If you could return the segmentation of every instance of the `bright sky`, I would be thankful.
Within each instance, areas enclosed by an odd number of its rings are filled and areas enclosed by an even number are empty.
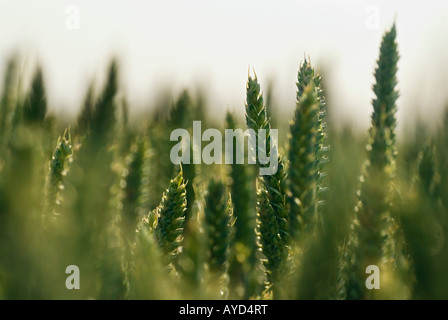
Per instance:
[[[254,68],[262,85],[267,86],[268,79],[274,79],[275,98],[279,109],[290,115],[294,107],[296,74],[305,53],[310,56],[313,64],[321,68],[325,77],[334,119],[348,121],[359,128],[366,128],[370,121],[373,73],[383,32],[390,27],[396,17],[399,47],[401,58],[399,64],[399,87],[401,96],[398,102],[400,122],[412,121],[418,114],[437,122],[439,109],[448,102],[448,1],[444,0],[383,0],[276,1],[258,0],[93,0],[0,0],[0,71],[4,71],[4,62],[16,49],[25,57],[27,67],[38,60],[43,64],[51,108],[60,113],[75,114],[79,109],[86,89],[91,79],[102,80],[110,57],[116,54],[121,60],[123,85],[131,105],[137,108],[146,107],[154,102],[157,89],[170,84],[176,93],[183,87],[195,87],[197,82],[205,86],[209,95],[208,100],[216,115],[223,115],[225,109],[232,109],[242,114],[244,110],[245,88],[249,66]],[[67,20],[74,16],[65,11],[72,4],[79,9],[79,29],[67,29]]]

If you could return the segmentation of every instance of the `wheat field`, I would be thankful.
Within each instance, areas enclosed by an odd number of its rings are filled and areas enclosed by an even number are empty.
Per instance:
[[[203,99],[186,89],[171,103],[167,100],[134,122],[129,119],[129,105],[120,92],[120,65],[118,60],[111,60],[102,87],[89,86],[78,118],[68,122],[48,112],[44,68],[36,67],[30,86],[24,87],[19,69],[20,57],[15,56],[6,62],[0,96],[0,299],[287,299],[448,299],[448,281],[444,274],[448,267],[448,246],[445,241],[448,229],[448,107],[441,126],[433,132],[421,125],[417,135],[407,134],[397,137],[397,64],[400,54],[396,39],[397,29],[394,25],[384,32],[375,66],[370,130],[363,135],[355,134],[351,127],[338,128],[331,122],[332,104],[326,97],[325,80],[308,58],[298,64],[296,107],[287,120],[277,115],[254,71],[250,73],[246,85],[246,97],[239,108],[246,110],[244,119],[228,111],[224,120],[209,117]],[[261,161],[239,164],[171,163],[170,152],[176,142],[170,140],[170,132],[181,127],[192,133],[194,121],[201,121],[203,128],[265,130],[267,140],[258,139],[254,152],[261,150],[268,156],[275,153],[278,166],[275,174],[259,175],[260,170],[268,166]],[[276,128],[281,128],[277,148],[273,149],[270,143]]]

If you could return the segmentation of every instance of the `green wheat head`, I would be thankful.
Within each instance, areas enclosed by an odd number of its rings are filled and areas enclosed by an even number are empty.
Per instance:
[[[265,291],[268,292],[272,290],[274,285],[281,279],[280,275],[283,262],[287,259],[288,252],[284,247],[284,243],[280,236],[280,231],[276,216],[271,206],[270,206],[267,192],[263,186],[259,186],[257,192],[257,228],[256,230],[258,242],[257,242],[259,249],[263,254],[265,258],[261,260],[265,270],[266,277],[265,286]]]
[[[258,261],[256,255],[256,247],[257,247],[255,230],[256,224],[256,214],[252,204],[255,208],[255,198],[252,194],[252,185],[255,186],[255,175],[245,164],[236,164],[236,144],[234,140],[233,151],[234,156],[233,163],[227,167],[227,182],[231,195],[235,220],[235,232],[232,247],[233,253],[229,270],[231,285],[234,288],[241,285],[244,289],[243,297],[247,299],[255,295],[257,290],[258,284],[256,280],[256,268]],[[226,116],[226,129],[237,129],[235,117],[232,113],[228,112]]]
[[[17,68],[18,63],[15,58],[10,58],[7,63],[5,75],[3,81],[3,88],[0,99],[0,167],[0,171],[2,166],[2,161],[4,160],[7,149],[8,144],[11,137],[12,126],[11,125],[13,118],[18,97],[17,86],[18,81]]]
[[[271,127],[266,108],[263,102],[263,97],[260,91],[260,84],[259,84],[256,76],[253,78],[249,76],[246,87],[246,123],[248,128],[255,130],[256,134],[260,130],[266,130],[266,145],[262,146],[258,141],[258,136],[256,137],[257,141],[256,146],[256,156],[259,152],[258,149],[266,150],[266,156],[268,157],[270,153],[270,142],[271,138],[270,131]],[[263,166],[259,161],[257,156],[257,166]]]
[[[222,274],[227,272],[228,265],[229,249],[232,231],[232,218],[233,210],[231,205],[227,199],[225,185],[220,181],[215,182],[215,180],[211,179],[208,185],[207,192],[205,199],[205,213],[204,218],[205,230],[207,235],[208,245],[208,260],[209,270],[214,273]]]
[[[419,154],[417,161],[417,182],[421,191],[427,196],[432,199],[438,199],[440,194],[440,184],[441,178],[440,176],[438,162],[437,163],[438,156],[436,146],[433,141],[429,141],[424,147],[422,151]]]
[[[42,70],[39,66],[35,72],[31,85],[31,87],[24,105],[23,114],[25,121],[36,124],[41,123],[44,121],[47,111],[47,105],[45,89]]]
[[[251,199],[249,183],[252,176],[251,176],[247,167],[242,164],[236,164],[236,156],[234,156],[233,163],[228,169],[228,178],[234,209],[234,214],[236,218],[235,225],[235,243],[239,243],[247,249],[250,250],[255,243],[254,233],[255,221],[255,216],[252,215],[249,207]],[[227,113],[226,118],[226,128],[235,130],[236,128],[235,118],[231,113]],[[234,143],[234,147],[233,154],[236,155],[236,143]]]
[[[153,212],[153,218],[149,217],[150,221],[154,218],[156,222],[154,232],[156,238],[159,245],[167,256],[169,263],[174,261],[178,254],[183,240],[183,233],[185,221],[186,203],[186,183],[184,182],[182,169],[175,178],[171,180],[168,188],[163,195],[161,203]]]
[[[367,147],[368,159],[363,168],[363,174],[360,179],[361,185],[358,194],[359,201],[355,209],[356,216],[352,226],[351,233],[347,245],[342,252],[342,256],[353,255],[346,266],[342,263],[338,281],[340,293],[339,298],[360,299],[371,299],[383,294],[366,289],[364,282],[366,277],[364,270],[369,265],[378,265],[384,274],[391,276],[396,270],[397,258],[401,255],[397,238],[400,232],[396,220],[390,215],[391,205],[392,184],[395,173],[395,161],[397,152],[395,144],[396,110],[396,101],[398,94],[395,88],[397,83],[396,76],[398,56],[396,40],[395,24],[390,30],[385,33],[380,49],[380,56],[375,73],[376,84],[372,87],[375,94],[373,102],[372,125],[370,131],[370,139]],[[383,279],[387,279],[386,275]]]
[[[261,182],[266,190],[270,205],[274,211],[280,229],[280,236],[286,245],[289,241],[288,224],[288,215],[286,205],[285,184],[286,176],[286,172],[283,159],[279,154],[278,159],[278,171],[273,175],[266,175],[259,178]],[[262,129],[266,130],[266,145],[262,145],[258,141],[258,135],[256,141],[256,155],[259,154],[259,149],[264,149],[267,157],[270,156],[271,137],[270,132],[271,128],[270,123],[263,100],[263,96],[260,92],[260,86],[256,77],[253,80],[250,76],[247,83],[246,108],[246,123],[249,129],[253,129],[256,133]],[[257,156],[257,165],[262,168],[264,165],[260,163]]]
[[[139,137],[139,144],[142,144],[143,151],[143,161],[141,167],[141,173],[140,190],[139,195],[137,201],[137,215],[140,217],[144,217],[149,212],[153,210],[159,203],[160,199],[156,199],[156,185],[152,179],[157,168],[154,167],[154,163],[156,162],[155,151],[150,142],[149,134],[150,133],[146,132]]]
[[[51,210],[54,218],[58,213],[54,211],[62,200],[62,196],[59,192],[64,189],[63,180],[67,173],[69,168],[69,165],[72,160],[73,151],[71,134],[70,133],[70,129],[65,129],[64,133],[59,137],[56,146],[49,164],[49,170],[47,178],[46,197],[47,204],[45,210]],[[45,212],[44,215],[48,217],[49,212]]]
[[[121,217],[117,211],[112,216],[103,233],[99,243],[101,254],[99,261],[99,277],[101,282],[99,292],[99,299],[108,300],[119,300],[127,298],[129,294],[130,287],[127,270],[128,272],[126,257],[127,259],[122,233],[120,227],[121,221]]]
[[[298,102],[294,120],[291,124],[290,128],[289,147],[289,166],[288,175],[290,196],[289,194],[290,213],[291,233],[296,236],[302,227],[308,227],[314,223],[317,217],[317,199],[318,175],[318,163],[317,154],[318,144],[319,112],[319,102],[312,81],[303,91],[300,99]]]
[[[273,175],[259,176],[258,204],[259,230],[261,241],[259,242],[260,248],[268,261],[264,263],[268,279],[267,287],[270,288],[279,277],[278,276],[283,262],[286,262],[288,255],[288,246],[290,239],[288,221],[288,212],[286,206],[286,189],[285,191],[286,171],[283,159],[278,155],[278,167],[277,172]],[[270,154],[270,142],[271,138],[270,131],[270,124],[257,78],[249,77],[246,89],[246,123],[249,129],[253,129],[256,133],[261,129],[266,129],[266,146],[260,145],[257,136],[256,151],[257,156],[260,148],[265,149],[268,158]],[[270,244],[266,243],[268,238],[274,241]],[[258,167],[264,166],[257,160]],[[264,225],[267,223],[271,225]]]
[[[298,72],[297,93],[297,105],[294,118],[290,125],[289,144],[289,167],[288,176],[290,193],[288,199],[290,208],[291,232],[295,238],[300,228],[306,227],[311,231],[317,222],[322,222],[322,218],[319,212],[320,196],[325,189],[321,186],[326,175],[323,170],[328,160],[327,154],[329,147],[325,145],[326,137],[324,130],[326,126],[324,121],[326,102],[324,93],[321,87],[322,78],[313,68],[310,61],[305,59]]]
[[[125,236],[130,240],[132,240],[134,235],[138,217],[139,217],[138,206],[142,191],[143,171],[145,152],[145,145],[143,140],[138,137],[136,142],[132,144],[130,152],[125,159],[125,168],[122,174],[122,179],[120,185],[122,190],[123,222],[123,228]]]
[[[213,277],[217,277],[221,281],[219,290],[223,293],[223,298],[227,297],[228,272],[230,248],[233,234],[233,209],[231,200],[226,198],[226,189],[224,184],[220,181],[216,181],[212,178],[208,184],[207,191],[205,198],[204,219],[204,226],[207,244],[207,259],[209,271]]]
[[[92,120],[93,116],[94,105],[94,87],[91,83],[87,90],[82,107],[82,109],[78,117],[76,130],[80,135],[86,134],[91,131],[90,130],[90,124]]]
[[[91,114],[90,128],[93,139],[101,139],[106,137],[114,127],[116,122],[116,108],[117,108],[115,100],[118,90],[118,63],[114,60],[110,63],[108,71],[107,81],[101,94],[97,100]]]

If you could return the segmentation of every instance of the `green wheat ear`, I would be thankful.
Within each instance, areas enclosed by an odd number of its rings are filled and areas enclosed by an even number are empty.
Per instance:
[[[273,210],[269,203],[267,192],[264,186],[259,186],[257,192],[257,227],[256,231],[258,240],[257,242],[259,249],[263,254],[265,258],[261,260],[265,270],[266,277],[265,286],[265,292],[272,292],[274,286],[280,279],[281,272],[280,272],[283,261],[285,261],[287,257],[287,250],[282,248],[284,247],[283,241],[280,237],[280,232],[277,220]]]
[[[282,266],[288,258],[288,247],[290,239],[288,221],[288,212],[286,206],[286,170],[283,159],[278,155],[278,171],[273,175],[260,176],[259,179],[260,184],[257,197],[258,205],[259,226],[260,248],[266,258],[265,264],[268,282],[266,286],[269,292],[282,272]],[[258,135],[255,148],[256,156],[260,147],[264,149],[268,158],[270,154],[271,127],[257,78],[249,77],[246,89],[246,121],[248,128],[253,129],[257,135],[258,131],[262,129],[266,130],[266,145],[262,145],[258,141]],[[263,166],[258,160],[257,156],[257,164],[260,168]],[[268,239],[274,241],[269,244]]]
[[[114,59],[109,66],[106,84],[100,96],[96,102],[91,117],[90,126],[91,134],[94,139],[101,139],[107,136],[113,128],[116,122],[116,108],[117,108],[115,100],[118,90],[118,64]]]
[[[92,120],[93,116],[94,106],[94,88],[93,84],[90,84],[85,95],[83,104],[81,112],[78,116],[76,130],[80,135],[87,134],[90,130],[90,124]]]
[[[14,109],[17,103],[18,96],[17,91],[17,84],[18,80],[17,67],[18,63],[15,57],[11,57],[8,61],[2,85],[3,85],[3,88],[0,99],[0,172],[1,170],[1,164],[5,157],[6,149],[11,137],[10,137],[12,130],[12,123],[15,110]]]
[[[155,224],[154,233],[159,245],[168,258],[168,263],[174,262],[179,252],[183,239],[183,233],[185,221],[186,205],[186,183],[184,182],[182,169],[175,178],[171,180],[168,189],[164,192],[161,203],[148,218],[150,224],[154,218]]]
[[[47,111],[47,103],[43,75],[42,70],[39,66],[34,74],[32,82],[31,87],[24,105],[23,112],[24,119],[29,123],[34,123],[38,124],[43,122],[45,118]]]
[[[319,133],[319,101],[317,98],[314,85],[311,81],[304,89],[298,102],[294,120],[291,124],[290,128],[289,145],[289,168],[288,175],[290,196],[289,194],[291,232],[295,238],[300,230],[305,227],[310,229],[316,221],[317,213],[318,162],[317,154]]]
[[[422,151],[419,153],[417,161],[418,172],[417,177],[417,182],[420,189],[423,193],[431,199],[433,199],[437,202],[439,198],[440,192],[440,185],[441,179],[438,166],[437,160],[438,156],[436,147],[433,141],[428,141],[425,145]]]
[[[233,150],[234,158],[233,163],[227,167],[227,184],[230,190],[234,209],[235,223],[235,232],[232,247],[233,252],[229,268],[231,287],[234,288],[233,292],[237,292],[236,288],[241,285],[244,291],[239,298],[248,299],[256,294],[259,285],[256,278],[258,261],[256,254],[256,249],[257,245],[255,229],[256,225],[255,198],[252,194],[252,185],[255,186],[255,174],[244,164],[236,164],[236,144],[234,140]],[[232,113],[228,112],[226,116],[226,129],[237,129],[235,117]]]
[[[395,39],[396,35],[395,24],[383,37],[380,49],[380,55],[375,73],[376,84],[372,87],[375,95],[373,102],[372,125],[370,131],[370,139],[367,147],[368,159],[364,165],[363,172],[360,180],[361,184],[358,194],[359,201],[355,209],[355,217],[348,243],[341,256],[353,255],[348,262],[341,263],[341,268],[338,281],[339,287],[339,298],[358,299],[371,299],[379,296],[402,297],[401,294],[408,294],[407,289],[397,292],[390,292],[385,289],[378,293],[368,290],[364,284],[366,279],[365,268],[369,265],[378,265],[382,273],[389,277],[396,275],[395,265],[400,262],[396,260],[401,254],[398,250],[396,239],[399,229],[397,223],[390,213],[392,202],[392,186],[396,165],[395,161],[397,153],[395,144],[396,112],[396,100],[399,94],[395,89],[397,82],[396,78],[398,55]],[[403,287],[396,276],[394,288]]]
[[[130,152],[125,160],[125,168],[122,177],[121,187],[122,191],[123,219],[123,230],[126,238],[133,242],[133,236],[135,232],[138,217],[139,201],[142,191],[143,170],[145,151],[145,145],[143,140],[138,137],[136,142],[132,144]]]
[[[227,293],[228,276],[227,274],[229,262],[230,246],[233,234],[233,209],[231,201],[226,199],[226,189],[224,183],[216,181],[212,178],[208,184],[207,193],[205,197],[204,220],[204,228],[206,233],[207,245],[207,258],[209,270],[213,276],[220,278],[224,282],[220,284],[221,288],[218,289],[223,293],[222,297],[227,298]]]
[[[101,253],[100,260],[99,277],[101,281],[100,289],[98,294],[100,299],[105,300],[121,300],[127,298],[129,295],[129,280],[127,271],[126,250],[120,228],[121,218],[118,212],[112,214],[111,219],[103,232],[103,237],[100,241],[100,247]]]
[[[72,140],[70,130],[70,128],[64,130],[64,132],[58,139],[57,144],[49,164],[49,170],[46,185],[46,197],[45,201],[47,202],[44,209],[44,217],[49,217],[49,211],[51,211],[51,217],[54,218],[58,215],[56,208],[61,203],[62,199],[60,192],[64,189],[63,178],[67,174],[73,153]]]
[[[323,170],[328,160],[327,154],[329,147],[325,145],[326,135],[324,131],[326,126],[324,121],[326,101],[321,85],[322,77],[316,73],[309,60],[305,60],[298,71],[297,94],[297,106],[294,118],[290,125],[289,144],[289,168],[288,172],[289,190],[288,200],[290,208],[291,233],[295,239],[301,227],[305,227],[310,230],[319,222],[323,222],[319,211],[319,204],[323,203],[319,196],[326,189],[321,186],[326,175]]]

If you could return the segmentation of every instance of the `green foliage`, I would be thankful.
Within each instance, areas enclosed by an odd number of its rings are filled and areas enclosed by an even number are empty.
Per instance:
[[[42,189],[45,179],[45,175],[42,164],[44,160],[41,150],[40,133],[35,131],[31,128],[21,126],[13,132],[9,147],[9,156],[0,177],[0,268],[4,278],[2,285],[4,299],[46,299],[51,297],[53,293],[43,291],[45,270],[45,260],[40,258],[45,257],[44,236],[44,231],[41,224],[40,202],[42,198]]]

